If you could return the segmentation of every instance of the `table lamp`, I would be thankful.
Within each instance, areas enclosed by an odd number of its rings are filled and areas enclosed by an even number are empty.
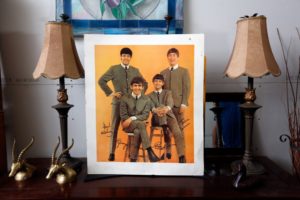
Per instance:
[[[264,16],[255,16],[258,14],[255,14],[251,17],[246,16],[237,21],[237,28],[235,42],[229,62],[225,71],[225,75],[233,79],[237,78],[243,75],[248,77],[248,88],[246,88],[245,96],[244,97],[245,103],[241,104],[240,107],[244,114],[245,122],[245,151],[242,160],[240,161],[233,162],[232,167],[233,171],[236,172],[241,164],[242,163],[246,166],[247,174],[261,174],[265,171],[263,166],[253,159],[252,148],[253,120],[255,111],[261,107],[254,103],[256,97],[255,92],[255,88],[253,88],[253,82],[254,78],[261,77],[268,74],[272,74],[274,76],[279,76],[281,72],[274,58],[270,45],[267,32],[266,17]]]
[[[56,109],[59,114],[60,122],[61,135],[62,145],[62,151],[68,147],[68,113],[69,109],[74,106],[67,103],[68,98],[67,91],[65,88],[65,78],[77,79],[84,77],[84,71],[79,59],[76,49],[74,40],[72,34],[72,29],[71,25],[65,22],[48,22],[45,27],[45,35],[43,47],[39,60],[35,69],[33,73],[33,78],[37,79],[41,76],[50,79],[59,79],[59,86],[57,98],[58,104],[51,107]],[[75,158],[71,157],[69,152],[66,152],[63,157],[62,161],[76,168],[81,166],[81,161]]]

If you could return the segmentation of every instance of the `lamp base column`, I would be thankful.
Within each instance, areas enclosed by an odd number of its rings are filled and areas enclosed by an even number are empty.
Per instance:
[[[252,145],[253,127],[254,115],[257,109],[261,108],[261,106],[254,103],[256,97],[255,93],[255,89],[253,89],[253,78],[249,77],[248,78],[248,88],[246,88],[245,96],[244,98],[246,102],[240,105],[240,107],[244,114],[245,124],[245,151],[243,157],[243,159],[238,161],[233,162],[231,166],[233,173],[235,173],[239,171],[241,167],[242,163],[246,168],[247,174],[250,175],[254,175],[263,174],[265,171],[264,167],[260,164],[255,161],[254,162],[252,150],[253,143]]]
[[[56,109],[59,114],[60,121],[61,135],[62,147],[62,151],[68,148],[68,115],[69,109],[73,107],[73,105],[66,103],[59,103],[56,105],[52,106],[52,108]],[[82,161],[78,159],[74,158],[71,157],[69,151],[68,151],[62,156],[61,161],[62,162],[66,163],[66,164],[77,171],[81,169]]]

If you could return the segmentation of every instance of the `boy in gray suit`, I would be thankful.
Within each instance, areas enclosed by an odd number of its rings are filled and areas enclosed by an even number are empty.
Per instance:
[[[135,141],[139,141],[141,138],[143,149],[147,150],[150,162],[156,162],[160,160],[155,154],[152,149],[148,135],[146,129],[146,121],[149,116],[151,106],[151,102],[149,98],[141,93],[144,87],[143,85],[145,81],[142,77],[134,77],[131,82],[130,87],[133,93],[126,94],[121,98],[120,109],[120,118],[121,116],[123,130],[127,132],[134,132]],[[135,149],[139,148],[140,143],[135,144]],[[136,158],[131,157],[131,162],[135,162]]]
[[[161,73],[164,77],[165,82],[164,89],[171,90],[174,103],[174,107],[172,108],[173,112],[175,115],[178,122],[179,127],[183,132],[184,113],[188,105],[188,100],[190,93],[191,83],[189,73],[187,69],[182,67],[178,65],[179,53],[179,52],[176,48],[172,48],[168,50],[167,54],[167,58],[170,66],[161,72]]]
[[[129,64],[132,57],[132,50],[126,47],[122,48],[120,52],[121,64],[115,65],[110,67],[100,78],[98,82],[99,85],[106,95],[112,97],[112,101],[111,124],[111,131],[110,148],[110,152],[108,160],[111,161],[115,161],[115,153],[117,138],[118,130],[120,122],[120,99],[123,95],[127,94],[131,94],[130,82],[134,77],[138,76],[142,76],[138,69],[130,65]],[[106,84],[111,80],[114,88],[114,91]],[[147,87],[147,83],[145,82],[144,88],[146,92]]]
[[[153,113],[152,120],[152,125],[157,126],[162,126],[164,134],[165,145],[167,145],[167,151],[166,155],[170,160],[171,156],[171,138],[167,130],[168,127],[174,136],[177,152],[179,159],[179,163],[186,163],[185,156],[185,142],[182,131],[180,129],[177,121],[172,109],[174,105],[171,91],[162,89],[164,82],[164,77],[160,74],[156,74],[152,80],[155,90],[147,96],[151,99],[152,105],[151,109]]]

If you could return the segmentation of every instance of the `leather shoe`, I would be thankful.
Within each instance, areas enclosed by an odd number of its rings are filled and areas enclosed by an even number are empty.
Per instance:
[[[171,153],[167,153],[166,156],[168,159],[171,159],[172,154]]]
[[[171,159],[172,154],[170,153],[166,153],[166,157],[169,159]],[[160,159],[163,160],[164,160],[165,154],[163,154]]]
[[[151,147],[147,148],[148,155],[150,162],[158,162],[160,159],[156,156]]]
[[[130,162],[136,162],[138,160],[136,159],[130,159]]]
[[[114,161],[115,160],[115,156],[112,152],[109,156],[108,160],[110,161]]]
[[[180,156],[179,159],[179,163],[186,163],[186,161],[185,156]]]

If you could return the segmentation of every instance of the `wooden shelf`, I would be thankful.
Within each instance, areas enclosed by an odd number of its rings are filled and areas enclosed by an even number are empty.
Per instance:
[[[82,171],[77,178],[76,182],[62,187],[57,184],[54,179],[50,180],[45,179],[50,159],[41,158],[28,160],[29,162],[36,165],[39,169],[31,179],[22,183],[17,183],[13,179],[2,176],[0,179],[0,199],[62,199],[66,198],[75,199],[116,199],[120,198],[130,199],[134,198],[138,199],[147,197],[150,198],[156,198],[177,197],[190,199],[195,198],[211,199],[234,198],[247,198],[251,199],[268,198],[283,198],[287,199],[300,198],[300,184],[296,179],[278,167],[270,160],[264,157],[258,159],[265,167],[267,172],[263,175],[257,176],[258,183],[251,188],[240,190],[235,189],[232,185],[232,176],[222,172],[220,176],[186,177],[150,176],[119,176],[103,177],[99,176],[89,177],[91,181],[86,181],[86,166],[83,167]],[[224,160],[216,158],[216,164],[222,167],[230,163],[232,159],[227,158]]]

